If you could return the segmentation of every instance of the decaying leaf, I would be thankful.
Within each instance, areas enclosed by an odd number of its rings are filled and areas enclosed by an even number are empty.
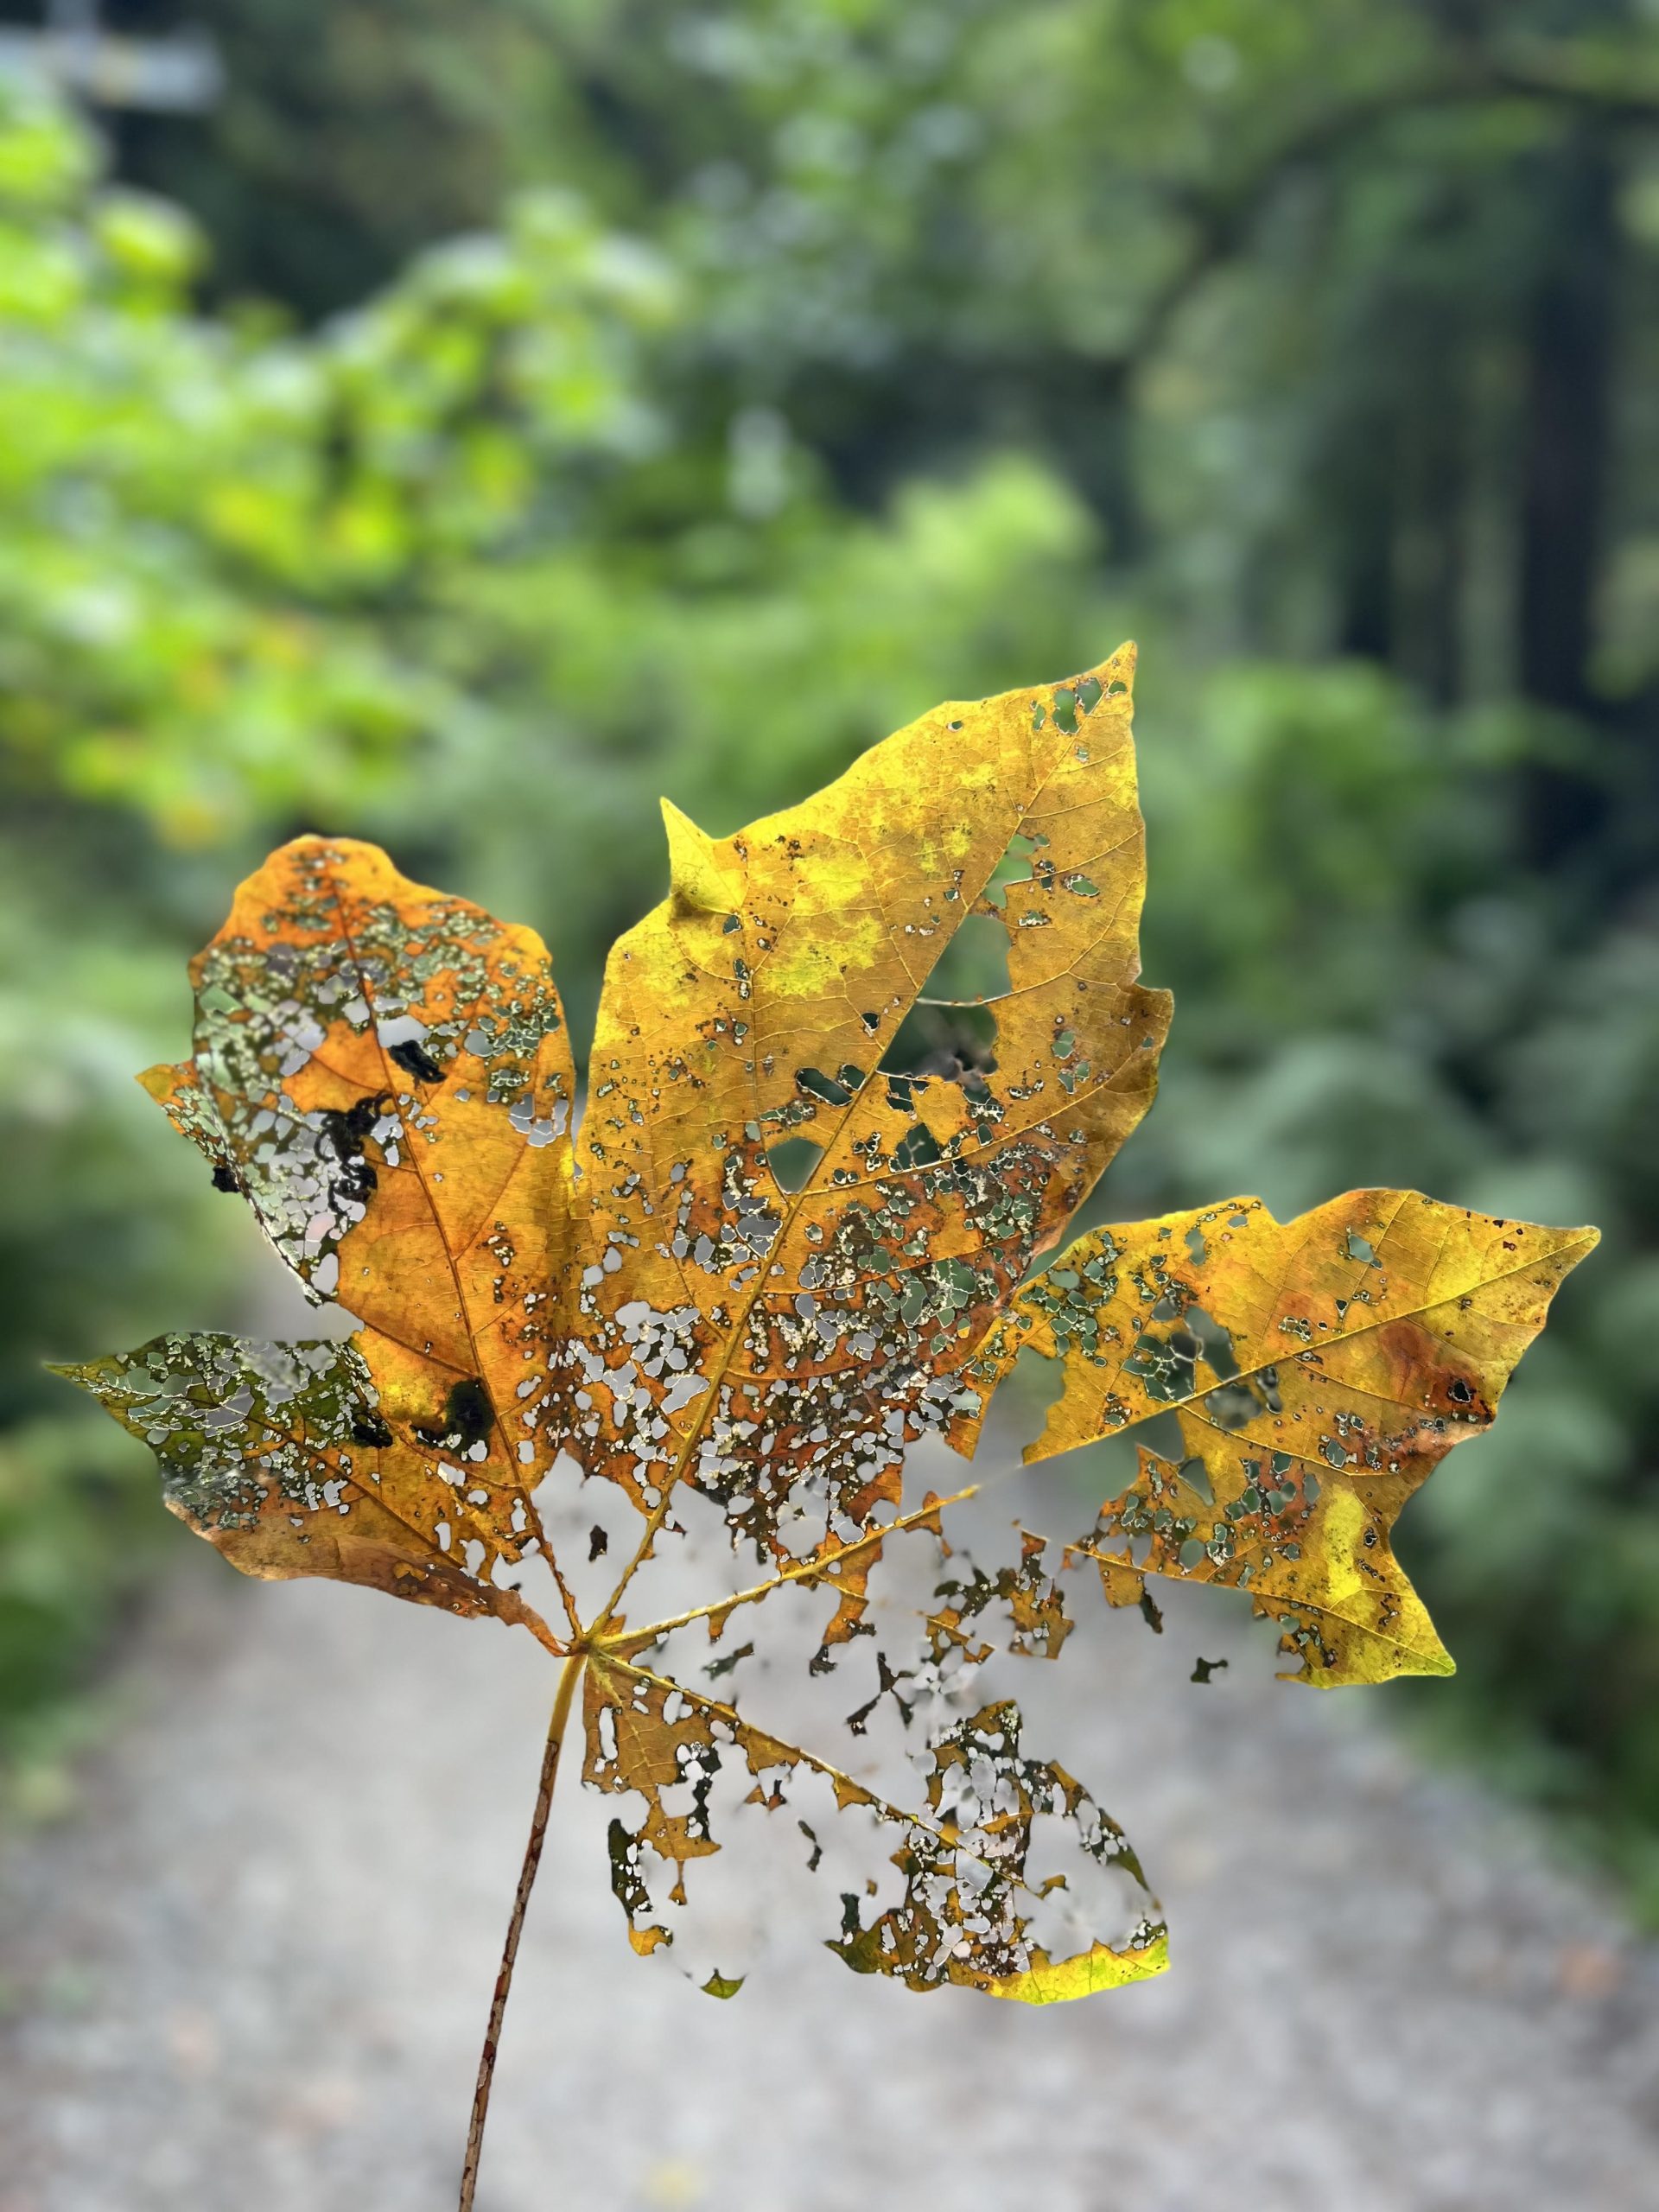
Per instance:
[[[238,1345],[225,1338],[160,1338],[127,1357],[92,1363],[79,1376],[162,1458],[168,1503],[247,1573],[270,1577],[323,1573],[464,1611],[536,1619],[496,1576],[537,1545],[531,1490],[548,1461],[537,1427],[518,1416],[526,1375],[546,1380],[544,1316],[574,1251],[569,1128],[575,1083],[546,950],[531,931],[504,928],[476,908],[406,882],[373,848],[305,838],[283,849],[240,889],[227,924],[191,968],[198,1009],[193,1059],[148,1071],[143,1084],[208,1159],[216,1185],[244,1194],[266,1236],[315,1301],[338,1298],[363,1324],[350,1344]]]
[[[1126,1840],[1070,1774],[1025,1749],[1018,1709],[979,1679],[997,1653],[1058,1656],[1071,1629],[1067,1574],[1155,1618],[1148,1576],[1237,1585],[1280,1625],[1303,1680],[1325,1686],[1450,1667],[1389,1545],[1399,1508],[1451,1445],[1481,1428],[1556,1287],[1595,1236],[1489,1220],[1408,1193],[1357,1192],[1282,1226],[1252,1198],[1088,1235],[1033,1274],[1151,1100],[1170,1001],[1136,982],[1144,868],[1125,650],[1084,677],[928,714],[805,804],[717,839],[666,807],[671,890],[609,959],[579,1128],[573,1064],[545,950],[532,935],[404,880],[372,847],[302,838],[252,877],[195,969],[194,1054],[143,1079],[316,1300],[336,1299],[361,1325],[347,1343],[266,1344],[175,1336],[72,1371],[162,1458],[168,1503],[248,1573],[330,1575],[528,1627],[564,1662],[536,1823],[486,2050],[465,2202],[505,1992],[565,1723],[582,1684],[587,1781],[617,1798],[609,1872],[636,1950],[680,1954],[729,1828],[758,1821],[829,1890],[823,1939],[855,1970],[1044,2003],[1139,1979],[1165,1964],[1162,1923]],[[1016,1557],[978,1567],[949,1541],[953,1496],[906,1497],[906,1451],[931,1435],[972,1455],[993,1395],[1025,1350],[1062,1367],[1036,1460],[1161,1419],[1136,1478],[1078,1537],[1020,1532]],[[836,1701],[835,1740],[801,1741],[767,1715],[787,1621],[807,1689]],[[938,1562],[899,1642],[876,1599],[924,1554]],[[691,1961],[701,1987],[727,1999],[743,1981],[727,1956]],[[517,1586],[548,1567],[538,1611]]]
[[[1283,1225],[1253,1198],[1084,1236],[1020,1295],[969,1370],[989,1393],[1026,1347],[1062,1362],[1064,1385],[1027,1461],[1105,1438],[1164,1412],[1177,1417],[1185,1456],[1177,1462],[1142,1448],[1138,1478],[1069,1550],[1098,1563],[1109,1603],[1135,1603],[1148,1574],[1241,1586],[1285,1629],[1282,1649],[1300,1657],[1303,1679],[1324,1686],[1452,1671],[1452,1662],[1389,1546],[1401,1507],[1452,1446],[1491,1426],[1500,1390],[1542,1324],[1556,1287],[1595,1242],[1595,1233],[1490,1219],[1408,1192],[1355,1192]],[[971,1452],[978,1414],[959,1419],[955,1440]]]

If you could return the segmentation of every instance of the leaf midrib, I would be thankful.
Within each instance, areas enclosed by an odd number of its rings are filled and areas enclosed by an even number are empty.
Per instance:
[[[830,1139],[800,1192],[785,1195],[778,1236],[754,1283],[738,1306],[720,1358],[709,1377],[699,1410],[665,1476],[659,1501],[652,1512],[634,1555],[594,1621],[589,1635],[598,1638],[609,1625],[616,1608],[664,1523],[671,1502],[718,1408],[721,1390],[744,1338],[747,1323],[767,1280],[772,1251],[786,1246],[805,1198],[825,1194],[816,1180],[824,1167],[833,1145],[851,1120],[863,1086],[850,1097],[830,1132]],[[1020,833],[1019,825],[1027,820],[1071,749],[1075,734],[1058,732],[1061,740],[1031,796],[1022,802],[1009,838]],[[971,894],[960,902],[961,909],[944,944],[950,942],[1000,863],[1009,839],[1006,839]],[[758,1083],[752,1064],[748,1077],[754,1104],[760,1106]],[[772,963],[782,931],[755,969]],[[901,953],[899,959],[908,978],[910,970]],[[863,855],[855,838],[848,840]]]
[[[1457,1299],[1506,1281],[1531,1268],[1548,1263],[1548,1260],[1561,1257],[1570,1251],[1580,1256],[1584,1251],[1593,1248],[1597,1233],[1591,1229],[1571,1232],[1582,1240],[1581,1244],[1562,1247],[1541,1259],[1529,1257],[1479,1279],[1468,1291],[1451,1291],[1398,1312],[1375,1315],[1360,1326],[1339,1329],[1326,1335],[1321,1341],[1326,1346],[1357,1341],[1382,1327],[1419,1319],[1436,1312]],[[1157,1402],[1119,1428],[1079,1440],[1063,1447],[1066,1450],[1079,1449],[1096,1442],[1131,1433],[1133,1430],[1163,1414],[1200,1404],[1220,1390],[1249,1381],[1271,1366],[1300,1363],[1300,1353],[1278,1352],[1247,1368],[1242,1368],[1234,1376],[1218,1379],[1203,1389],[1192,1391],[1179,1398]],[[1060,1456],[1058,1452],[1039,1452],[1036,1448],[1044,1440],[1039,1436],[1022,1454],[1026,1464],[1034,1464],[1042,1458]],[[1079,1243],[1088,1241],[1086,1236],[1077,1241],[1057,1256],[1045,1275],[1055,1267],[1064,1267],[1071,1263],[1071,1255]],[[1109,1374],[1112,1376],[1122,1376],[1129,1354],[1126,1355]],[[1058,1358],[1063,1368],[1065,1364],[1065,1354],[1058,1352],[1048,1356]],[[1378,1396],[1382,1394],[1367,1391],[1368,1395]],[[1289,1226],[1274,1221],[1274,1227]],[[1090,1237],[1102,1232],[1090,1231]],[[1394,1404],[1399,1401],[1384,1401]]]

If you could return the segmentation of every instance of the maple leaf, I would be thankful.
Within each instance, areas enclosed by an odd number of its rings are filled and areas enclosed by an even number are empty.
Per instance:
[[[616,1797],[609,1874],[637,1951],[685,1953],[710,1994],[732,1997],[744,1979],[696,1944],[695,1904],[731,1831],[762,1820],[839,1901],[824,1941],[855,1970],[1041,2004],[1144,1978],[1166,1961],[1163,1922],[1128,1842],[1071,1774],[1026,1749],[1018,1707],[979,1682],[994,1654],[1058,1656],[1072,1625],[1064,1577],[1095,1569],[1109,1604],[1143,1603],[1155,1576],[1237,1586],[1278,1625],[1300,1679],[1325,1687],[1451,1666],[1389,1545],[1399,1508],[1451,1446],[1483,1428],[1558,1283],[1596,1236],[1491,1220],[1407,1192],[1356,1192],[1282,1226],[1254,1198],[1087,1234],[1033,1274],[1151,1100],[1171,1001],[1136,981],[1145,867],[1130,731],[1131,648],[1082,677],[925,715],[804,804],[715,840],[666,805],[671,891],[609,957],[579,1128],[574,1065],[545,950],[533,934],[404,880],[372,846],[304,837],[251,877],[193,973],[199,1013],[192,1059],[143,1078],[317,1300],[337,1300],[360,1324],[350,1340],[272,1344],[178,1335],[69,1371],[159,1454],[168,1503],[247,1573],[328,1575],[529,1629],[563,1663],[531,1831],[490,2021],[461,2190],[470,2204],[497,2037],[566,1731],[581,1690],[586,1781]],[[978,1485],[906,1499],[906,1452],[931,1436],[972,1456],[993,1396],[1023,1351],[1059,1362],[1062,1382],[1033,1460],[1173,1415],[1182,1455],[1142,1450],[1136,1478],[1076,1538],[1021,1532],[1017,1559],[977,1566],[946,1531]],[[798,1656],[797,1704],[860,1689],[830,1748],[760,1724],[737,1674]],[[903,1596],[918,1557],[933,1573],[891,1633],[877,1571]],[[706,1656],[739,1612],[772,1636]],[[544,1611],[519,1586],[538,1560],[549,1569]]]

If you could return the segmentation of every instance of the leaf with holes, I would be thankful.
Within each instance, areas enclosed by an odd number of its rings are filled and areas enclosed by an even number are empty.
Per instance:
[[[1171,1002],[1136,981],[1144,871],[1126,649],[1083,677],[928,714],[801,805],[717,839],[666,807],[671,889],[610,956],[579,1125],[575,1066],[545,950],[533,935],[406,880],[371,846],[306,837],[272,856],[197,963],[194,1053],[143,1080],[317,1300],[338,1303],[354,1332],[286,1344],[174,1335],[70,1371],[160,1456],[168,1503],[250,1574],[331,1576],[528,1629],[562,1664],[538,1798],[480,2074],[461,2200],[470,2205],[500,2019],[568,1722],[581,1709],[588,1783],[613,1799],[608,1871],[632,1944],[729,1999],[758,1916],[730,1847],[753,1834],[828,1907],[822,1940],[855,1971],[1042,2004],[1140,1980],[1166,1963],[1163,1923],[1128,1841],[1065,1767],[1028,1749],[1019,1708],[984,1671],[1067,1644],[1069,1573],[1156,1618],[1148,1577],[1237,1586],[1275,1623],[1303,1680],[1326,1686],[1450,1666],[1389,1546],[1395,1515],[1451,1445],[1481,1429],[1561,1278],[1595,1236],[1488,1220],[1408,1193],[1358,1192],[1281,1226],[1253,1198],[1086,1236],[1034,1273],[1151,1100]],[[1033,1460],[1150,1424],[1135,1478],[1074,1539],[1020,1531],[1016,1556],[976,1564],[960,1535],[976,1484],[915,1495],[948,1444],[971,1456],[993,1396],[1023,1351],[1059,1363],[1061,1386]]]

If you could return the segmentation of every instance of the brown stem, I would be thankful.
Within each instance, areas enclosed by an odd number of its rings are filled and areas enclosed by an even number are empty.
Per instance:
[[[567,1657],[558,1682],[540,1772],[533,1815],[524,1850],[480,2056],[461,2178],[458,2212],[472,2212],[499,2037],[526,1911],[544,1844],[563,1743],[586,1652],[576,1652]]]

